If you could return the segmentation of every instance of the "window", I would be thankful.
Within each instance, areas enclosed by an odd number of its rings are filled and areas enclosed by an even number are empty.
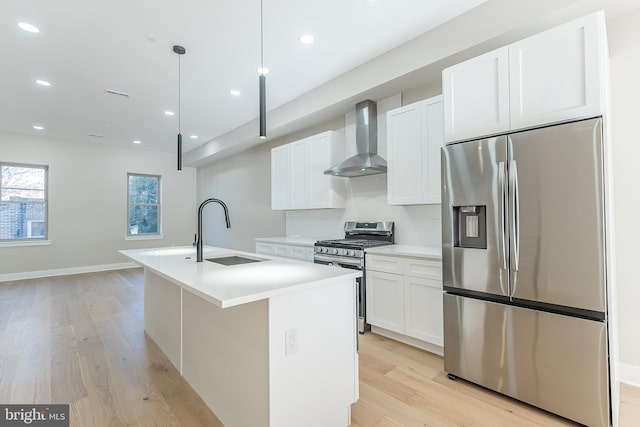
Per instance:
[[[158,235],[161,233],[160,220],[160,176],[136,174],[130,173],[128,176],[128,213],[127,236],[141,236]]]
[[[0,241],[31,240],[47,240],[47,179],[48,167],[39,165],[28,165],[4,163],[0,162]]]

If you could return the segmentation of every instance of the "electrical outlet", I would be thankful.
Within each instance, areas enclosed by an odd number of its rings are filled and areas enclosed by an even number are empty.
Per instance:
[[[298,352],[299,348],[299,344],[298,327],[293,327],[285,330],[285,355],[288,356],[292,355]]]

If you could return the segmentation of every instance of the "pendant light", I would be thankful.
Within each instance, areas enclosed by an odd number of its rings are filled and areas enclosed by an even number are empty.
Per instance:
[[[266,78],[265,74],[268,72],[264,67],[263,28],[263,1],[260,0],[260,57],[259,80],[259,135],[261,139],[266,139]]]
[[[181,65],[180,61],[181,55],[186,53],[185,47],[178,45],[173,45],[173,52],[178,55],[178,124],[177,147],[177,170],[180,171],[182,170],[182,146],[181,123]]]

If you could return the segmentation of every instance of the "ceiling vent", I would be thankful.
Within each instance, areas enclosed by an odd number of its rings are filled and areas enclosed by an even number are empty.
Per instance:
[[[130,94],[123,92],[118,91],[109,89],[104,89],[104,93],[106,94],[113,95],[121,97],[128,98],[130,97]]]

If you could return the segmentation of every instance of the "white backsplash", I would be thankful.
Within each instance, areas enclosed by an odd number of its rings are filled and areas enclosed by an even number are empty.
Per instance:
[[[291,237],[305,237],[323,239],[344,237],[343,226],[345,221],[395,221],[395,243],[419,246],[441,246],[441,216],[440,205],[394,206],[387,205],[386,173],[355,178],[347,178],[348,195],[346,209],[331,209],[288,211],[286,215],[286,236]]]

